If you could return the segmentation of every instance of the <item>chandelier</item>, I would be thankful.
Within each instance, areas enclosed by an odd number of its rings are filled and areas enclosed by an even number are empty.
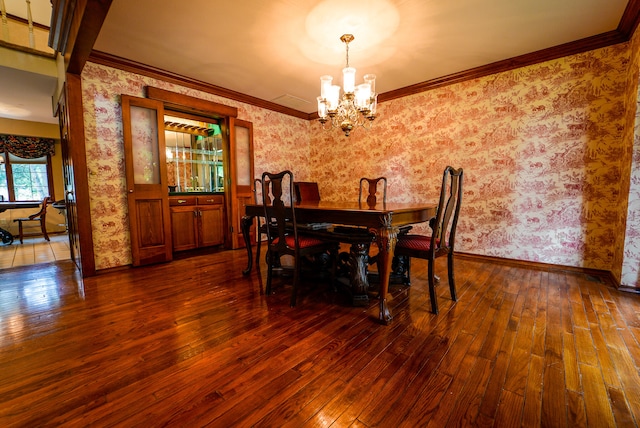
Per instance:
[[[332,128],[340,127],[347,137],[354,128],[359,125],[366,129],[368,124],[376,118],[377,95],[375,91],[375,75],[371,74],[364,75],[364,83],[355,86],[355,77],[356,69],[349,66],[349,43],[354,40],[354,36],[350,34],[344,34],[339,38],[346,46],[346,66],[343,70],[343,94],[340,98],[340,86],[332,84],[333,77],[328,75],[321,76],[321,94],[317,99],[319,120],[325,130],[325,123],[329,122]]]

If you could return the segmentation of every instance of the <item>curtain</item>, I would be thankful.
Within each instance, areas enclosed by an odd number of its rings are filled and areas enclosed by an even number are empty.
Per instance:
[[[17,136],[0,134],[0,153],[7,151],[8,152],[16,156],[27,159],[37,158],[49,155],[53,156],[55,153],[55,140],[46,138]]]

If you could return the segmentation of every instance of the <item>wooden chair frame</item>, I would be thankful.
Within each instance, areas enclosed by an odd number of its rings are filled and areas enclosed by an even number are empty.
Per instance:
[[[292,307],[296,305],[297,291],[299,285],[301,273],[301,262],[303,257],[325,253],[329,252],[331,259],[331,280],[333,284],[335,276],[336,263],[339,243],[334,241],[327,241],[299,233],[296,218],[293,173],[287,170],[278,173],[270,173],[266,172],[262,174],[262,189],[265,223],[269,225],[266,229],[268,240],[267,264],[268,268],[266,294],[271,294],[273,271],[278,264],[280,257],[287,255],[293,256],[294,262],[294,272],[293,287],[290,304]],[[288,181],[288,186],[283,186],[283,182]]]
[[[448,275],[450,292],[452,301],[457,301],[454,273],[454,254],[455,238],[462,197],[463,168],[455,169],[448,165],[444,171],[439,202],[436,216],[428,222],[432,232],[430,236],[418,235],[399,235],[395,250],[395,255],[409,257],[406,273],[405,283],[410,285],[410,258],[419,258],[428,260],[428,276],[430,297],[433,313],[438,314],[438,305],[435,290],[436,277],[434,271],[435,259],[446,255],[448,259]]]
[[[46,241],[50,241],[47,231],[46,226],[46,219],[47,205],[53,200],[47,195],[43,200],[40,211],[31,215],[27,217],[19,218],[13,220],[14,222],[18,222],[19,236],[20,243],[22,244],[24,236],[23,225],[24,222],[35,221],[39,222],[42,234],[43,234]]]

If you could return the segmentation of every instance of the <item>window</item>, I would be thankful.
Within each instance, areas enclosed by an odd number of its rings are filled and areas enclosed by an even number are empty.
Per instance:
[[[9,199],[9,190],[7,182],[6,173],[6,166],[4,162],[0,163],[0,201],[8,201]]]
[[[12,154],[5,153],[4,158],[9,160],[0,166],[0,194],[5,200],[14,201],[31,201],[42,200],[46,196],[51,196],[53,192],[52,176],[49,156],[45,156],[32,159],[21,158]]]

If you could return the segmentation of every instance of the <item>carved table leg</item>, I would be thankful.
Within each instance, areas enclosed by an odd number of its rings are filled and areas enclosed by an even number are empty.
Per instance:
[[[245,275],[249,274],[252,268],[253,262],[253,256],[251,246],[250,228],[253,223],[254,216],[244,215],[241,220],[241,228],[247,251],[248,260],[247,269],[243,270],[243,274]]]
[[[376,241],[380,250],[378,255],[380,275],[380,285],[379,320],[383,323],[388,325],[392,320],[392,316],[388,308],[387,299],[389,281],[397,238],[398,231],[398,227],[391,225],[392,214],[390,213],[381,218],[382,226],[376,232]]]
[[[361,243],[353,243],[350,248],[349,261],[351,269],[349,274],[352,293],[352,304],[355,306],[368,306],[369,302],[369,297],[367,293],[369,285],[367,277],[368,255],[369,243],[359,242]]]

